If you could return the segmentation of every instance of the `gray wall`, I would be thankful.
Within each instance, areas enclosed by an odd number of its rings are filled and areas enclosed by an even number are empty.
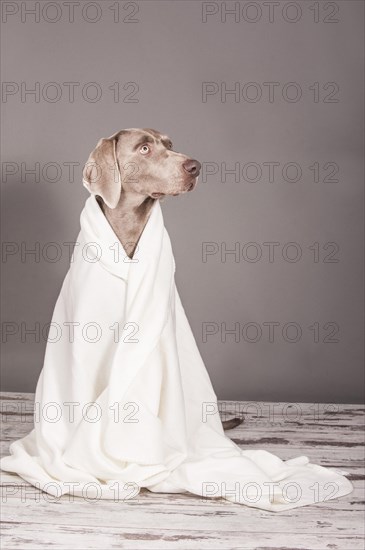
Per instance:
[[[42,2],[39,20],[21,10],[21,2],[3,3],[15,14],[3,15],[3,45],[2,76],[7,92],[3,97],[3,165],[2,202],[3,238],[12,254],[2,258],[3,321],[17,334],[8,335],[3,347],[2,390],[33,392],[42,366],[46,340],[24,333],[38,322],[41,329],[48,323],[68,265],[67,243],[77,239],[80,212],[88,195],[81,183],[81,168],[99,138],[129,127],[151,127],[170,134],[177,149],[203,162],[203,177],[194,193],[164,201],[162,207],[177,262],[176,281],[188,316],[219,399],[361,403],[363,382],[362,325],[363,121],[363,2],[355,1],[318,2],[318,12],[312,11],[313,1],[280,2],[273,15],[262,2],[236,2],[238,12],[225,18],[221,2],[177,1],[120,2],[119,22],[113,22],[112,1],[80,2],[71,23],[64,2]],[[40,86],[39,102],[31,95],[21,96],[22,88]],[[21,250],[39,246],[41,253],[38,262],[31,254],[22,259]],[[69,100],[67,82],[77,83],[74,102]],[[116,101],[109,87],[119,81],[120,99]],[[40,168],[40,176],[20,173],[24,169]],[[49,261],[56,251],[49,243],[58,243],[59,261]],[[66,163],[76,163],[74,178],[70,177]],[[201,90],[207,81],[212,93],[204,98]],[[238,95],[224,95],[224,86],[238,90]],[[224,254],[224,247],[238,250],[238,256]],[[240,333],[225,335],[224,322],[228,330],[235,327]],[[94,102],[96,88],[90,83],[94,82],[103,95]],[[269,163],[277,163],[272,179],[269,175]],[[237,165],[237,176],[223,172]],[[48,83],[57,83],[58,101],[52,101],[57,90]],[[211,253],[203,259],[204,242]],[[270,97],[268,82],[276,83]],[[217,11],[204,19],[204,10]],[[268,324],[276,323],[273,338]],[[26,9],[34,8],[35,2],[29,1]],[[217,334],[204,335],[207,329]]]

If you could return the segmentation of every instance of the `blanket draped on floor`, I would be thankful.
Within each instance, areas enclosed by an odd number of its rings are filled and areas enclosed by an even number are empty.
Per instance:
[[[10,456],[2,457],[1,470],[16,473],[31,484],[52,495],[70,494],[91,498],[134,499],[142,487],[158,493],[192,493],[208,499],[218,497],[269,511],[281,511],[339,497],[352,492],[353,487],[342,471],[311,464],[305,455],[284,461],[265,450],[243,450],[225,435],[219,415],[216,395],[198,349],[175,285],[175,264],[169,236],[165,229],[159,200],[154,203],[133,260],[129,259],[100,208],[93,194],[87,200],[80,219],[81,227],[68,272],[65,278],[54,310],[47,343],[44,364],[36,388],[34,429],[26,436],[10,444]]]

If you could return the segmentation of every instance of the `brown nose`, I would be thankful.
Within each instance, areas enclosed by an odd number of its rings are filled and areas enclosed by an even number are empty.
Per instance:
[[[190,159],[186,161],[185,161],[182,166],[183,166],[184,170],[191,175],[196,176],[194,177],[198,176],[201,168],[201,165],[199,161]]]

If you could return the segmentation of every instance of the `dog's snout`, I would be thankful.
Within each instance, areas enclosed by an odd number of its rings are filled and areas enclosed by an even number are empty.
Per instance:
[[[193,176],[198,176],[200,171],[201,165],[199,161],[190,159],[183,163],[183,167],[185,171],[189,174]]]

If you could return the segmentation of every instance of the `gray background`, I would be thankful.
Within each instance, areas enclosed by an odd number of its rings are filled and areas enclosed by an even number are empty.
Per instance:
[[[204,162],[217,163],[218,173],[201,182],[192,194],[163,201],[162,207],[177,263],[176,281],[187,314],[219,399],[360,403],[362,399],[363,375],[362,337],[363,163],[363,3],[359,1],[337,1],[325,9],[325,2],[319,2],[318,22],[314,22],[313,2],[295,2],[302,12],[296,23],[284,20],[295,16],[294,8],[281,1],[272,23],[262,2],[254,2],[263,12],[257,23],[229,16],[221,22],[221,3],[212,3],[220,11],[203,22],[201,1],[138,1],[135,22],[113,22],[112,1],[97,2],[103,14],[95,24],[82,18],[78,7],[72,24],[63,5],[60,21],[49,23],[56,13],[51,5],[37,24],[31,15],[22,23],[20,11],[2,24],[2,77],[5,82],[25,83],[28,88],[56,81],[62,88],[62,97],[55,102],[29,97],[22,101],[19,93],[3,99],[3,162],[22,163],[29,169],[38,161],[42,170],[49,161],[61,166],[59,181],[49,182],[55,171],[37,181],[29,174],[22,183],[19,171],[2,182],[3,240],[32,247],[56,241],[62,248],[61,260],[53,263],[41,257],[39,263],[29,256],[24,263],[18,253],[2,261],[2,297],[3,321],[17,323],[19,332],[3,344],[2,390],[11,391],[34,391],[42,365],[46,341],[22,336],[21,323],[27,328],[48,323],[68,266],[67,248],[61,243],[75,241],[79,230],[79,216],[88,195],[81,183],[81,168],[99,138],[129,127],[151,127],[169,134],[176,149]],[[223,340],[221,331],[203,342],[202,325],[206,322],[228,325],[254,323],[264,331],[259,342]],[[253,102],[228,96],[224,103],[218,93],[202,102],[202,82],[232,85],[255,82],[262,88],[262,99]],[[203,242],[225,243],[230,248],[252,242],[262,249],[262,257],[258,262],[237,261],[230,254],[223,263],[219,252],[202,262]],[[264,169],[258,182],[221,178],[221,162],[229,168],[238,162],[241,166],[254,161]],[[87,82],[97,82],[103,91],[100,101],[92,102],[82,97],[80,89]],[[287,182],[282,175],[283,164],[295,162],[303,169],[299,182]],[[296,81],[303,95],[297,103],[282,99],[283,85]],[[303,332],[298,342],[289,342],[282,335],[283,324],[295,321]],[[281,252],[289,241],[301,246],[302,256],[296,263],[284,259]],[[132,89],[122,90],[127,82],[138,83],[137,103],[123,101]],[[79,82],[74,103],[69,103],[64,82]],[[273,181],[269,182],[264,163],[281,163]],[[339,165],[338,182],[323,181],[331,172],[328,161]],[[339,247],[334,263],[323,261],[332,249],[323,248],[331,241]],[[333,88],[324,88],[329,81],[338,84],[337,102],[324,101]],[[123,99],[116,103],[108,87],[119,81]],[[331,331],[328,321],[338,324],[337,342],[323,342]],[[278,82],[274,100],[270,103],[264,82]],[[263,242],[278,242],[273,263],[268,260],[268,251]],[[267,325],[270,321],[280,323],[272,343],[269,339]],[[126,18],[135,8],[120,2],[120,18]],[[74,181],[69,180],[66,162],[77,162]],[[310,165],[319,164],[319,182],[314,181]],[[315,262],[311,245],[318,242],[320,260]],[[314,101],[311,86],[318,81],[319,101]],[[319,325],[318,342],[308,326]],[[254,5],[245,19],[254,17]]]

